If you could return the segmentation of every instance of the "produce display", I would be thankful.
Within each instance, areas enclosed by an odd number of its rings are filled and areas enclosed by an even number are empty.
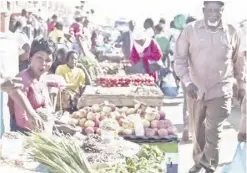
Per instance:
[[[115,63],[107,61],[102,61],[104,62],[99,62],[99,66],[100,66],[101,70],[103,73],[104,74],[111,75],[115,74],[114,75],[118,73],[120,68],[120,67],[119,63]]]
[[[95,79],[99,74],[103,74],[102,73],[100,70],[98,61],[93,57],[85,57],[81,55],[79,58],[77,66],[80,68],[82,68],[83,65],[87,71],[92,79]]]
[[[142,86],[125,87],[121,87],[121,89],[118,88],[120,87],[113,87],[109,88],[103,87],[98,87],[96,88],[94,93],[92,94],[101,95],[122,95],[131,96],[135,95],[142,96],[161,96],[162,94],[160,90],[157,86],[150,86],[140,85]]]
[[[137,153],[140,149],[139,145],[123,140],[115,140],[110,143],[105,143],[103,139],[98,135],[88,135],[86,139],[84,141],[83,139],[83,144],[80,148],[86,153],[87,159],[91,164],[107,163],[112,164],[119,162],[117,163],[124,161],[123,157],[125,152],[131,151],[132,155]]]
[[[60,137],[56,136],[52,137],[52,138],[41,134],[35,133],[33,133],[30,137],[26,138],[29,140],[27,140],[29,147],[30,151],[29,153],[32,157],[36,161],[43,164],[48,168],[50,172],[55,173],[92,173],[92,170],[89,163],[88,162],[84,153],[80,148],[75,142],[75,141],[68,137],[60,135]]]
[[[162,172],[162,163],[164,160],[164,153],[159,149],[155,146],[144,145],[140,147],[136,143],[131,147],[132,143],[127,141],[121,140],[115,140],[119,143],[110,145],[104,144],[99,135],[91,135],[81,142],[73,137],[71,136],[65,136],[61,134],[58,136],[49,137],[36,133],[34,133],[27,137],[28,150],[30,155],[34,160],[39,162],[43,164],[50,172],[57,173],[153,173],[153,172],[157,173]],[[109,162],[114,163],[106,167],[97,167],[97,169],[93,168],[93,163],[100,163]],[[136,152],[130,156],[125,156],[124,154],[130,147]],[[136,144],[138,147],[138,152],[136,149]],[[116,162],[117,160],[121,160],[121,162]]]
[[[96,82],[97,84],[98,85],[104,87],[121,87],[136,86],[142,85],[153,86],[155,85],[154,78],[150,76],[147,74],[134,74],[136,75],[118,76],[106,76],[98,78]]]
[[[170,135],[175,135],[176,131],[173,126],[170,120],[166,119],[164,111],[159,111],[158,109],[146,106],[140,103],[135,105],[133,108],[124,107],[120,108],[117,107],[113,104],[105,103],[101,105],[96,104],[91,107],[86,107],[79,110],[69,115],[62,117],[61,121],[70,124],[74,125],[79,126],[83,129],[83,133],[87,135],[92,134],[100,134],[103,127],[111,128],[119,133],[119,135],[127,136],[132,135],[136,135],[135,126],[136,126],[135,122],[136,118],[140,118],[142,123],[140,128],[143,128],[144,132],[143,136],[152,137],[167,137]],[[110,120],[111,123],[109,123],[109,118]]]
[[[118,164],[108,168],[102,169],[104,170],[100,170],[96,173],[162,173],[165,171],[163,170],[162,169],[162,163],[164,160],[164,154],[160,149],[155,146],[143,145],[141,148],[141,149],[138,154],[132,157],[129,157],[125,158],[125,162],[122,164]]]

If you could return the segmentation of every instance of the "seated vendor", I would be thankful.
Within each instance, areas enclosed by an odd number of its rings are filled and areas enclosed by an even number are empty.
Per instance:
[[[46,85],[41,79],[41,75],[45,74],[50,68],[53,61],[53,54],[56,48],[56,43],[42,39],[40,40],[34,40],[31,46],[30,55],[30,66],[25,70],[20,73],[16,76],[22,79],[23,88],[10,93],[9,94],[10,97],[8,105],[9,106],[10,114],[12,115],[11,120],[11,129],[14,131],[19,131],[24,133],[31,131],[29,130],[42,129],[43,127],[43,122],[41,118],[38,114],[37,111],[42,108],[46,108],[51,111],[52,107],[50,101],[48,90]]]
[[[76,51],[69,51],[67,54],[66,60],[66,64],[58,66],[56,70],[56,74],[60,75],[64,78],[67,83],[68,88],[74,92],[78,93],[80,96],[82,93],[82,89],[84,88],[86,81],[85,73],[81,69],[77,67],[77,63],[79,55],[78,54]]]

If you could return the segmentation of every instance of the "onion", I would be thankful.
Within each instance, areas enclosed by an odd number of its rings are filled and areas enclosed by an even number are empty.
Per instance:
[[[165,129],[159,129],[158,131],[158,135],[161,137],[165,137],[168,136],[168,131]]]
[[[95,123],[91,120],[87,120],[84,125],[86,127],[94,127],[95,125]]]
[[[157,120],[153,120],[151,123],[151,128],[158,128],[158,125],[159,121]]]
[[[150,126],[150,121],[149,121],[145,119],[142,120],[142,121],[144,128],[149,128]]]

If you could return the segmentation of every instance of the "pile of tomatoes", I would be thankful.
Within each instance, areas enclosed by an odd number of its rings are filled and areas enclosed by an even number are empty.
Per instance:
[[[146,74],[134,74],[136,75],[118,76],[107,76],[101,77],[97,79],[97,85],[104,87],[128,87],[132,85],[136,86],[141,85],[153,86],[155,85],[154,78]]]

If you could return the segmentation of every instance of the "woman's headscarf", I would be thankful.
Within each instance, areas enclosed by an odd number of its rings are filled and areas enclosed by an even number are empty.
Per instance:
[[[183,30],[183,29],[186,24],[187,17],[185,15],[181,14],[180,14],[174,17],[174,25],[176,29]]]
[[[141,30],[136,30],[133,34],[133,39],[136,40],[143,40],[147,38],[147,35],[145,31]]]

